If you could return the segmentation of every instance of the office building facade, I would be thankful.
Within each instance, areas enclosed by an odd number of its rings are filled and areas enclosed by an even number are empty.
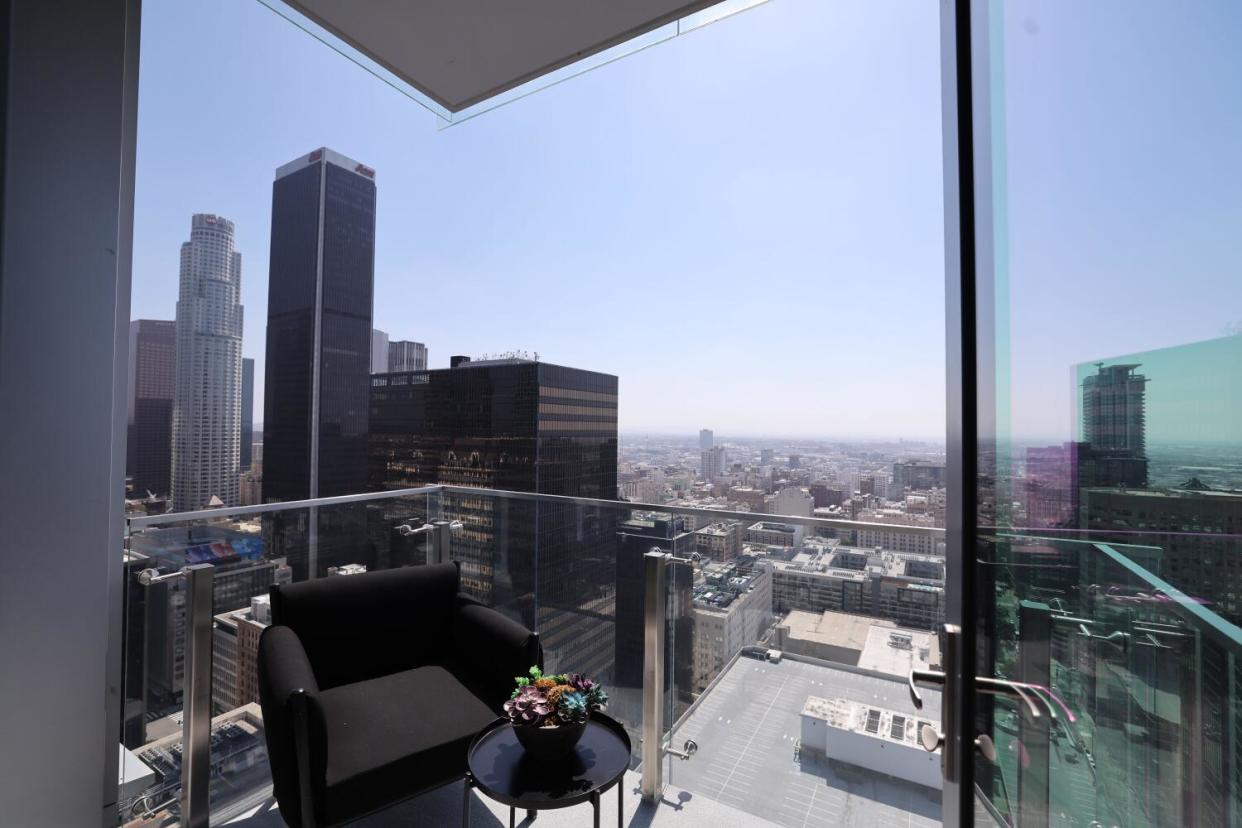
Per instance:
[[[1146,450],[1146,377],[1136,372],[1140,364],[1130,363],[1114,365],[1096,364],[1097,372],[1083,377],[1081,386],[1082,426],[1083,439],[1089,449],[1092,469],[1090,475],[1081,482],[1085,486],[1145,487],[1148,482],[1148,460]]]
[[[524,359],[473,361],[454,357],[455,367],[430,371],[381,374],[371,377],[370,444],[370,486],[376,490],[405,488],[437,483],[617,501],[617,377]],[[467,529],[454,542],[454,558],[461,561],[462,586],[477,597],[539,629],[551,670],[562,656],[584,673],[593,666],[605,675],[613,660],[613,603],[615,595],[615,556],[605,553],[615,545],[617,510],[598,506],[582,507],[550,500],[503,502],[493,497],[452,494],[444,500],[444,513],[462,521]],[[562,642],[581,641],[586,630],[599,630],[591,647],[560,651]]]
[[[273,188],[264,411],[264,499],[269,502],[349,494],[365,489],[367,482],[367,418],[371,352],[376,190],[374,170],[324,147],[278,168]]]
[[[387,333],[373,328],[371,338],[370,372],[375,373],[380,373],[388,370],[389,352],[389,342]]]
[[[241,438],[239,460],[239,469],[243,473],[250,469],[253,461],[253,446],[254,376],[255,364],[252,358],[242,358]]]
[[[701,475],[703,480],[707,482],[713,482],[725,472],[727,464],[727,456],[723,446],[713,446],[701,451]]]
[[[917,460],[894,462],[889,485],[889,499],[897,500],[904,496],[905,490],[927,490],[945,487],[946,464]]]
[[[405,340],[387,342],[386,371],[391,372],[398,372],[428,370],[428,353],[426,345],[420,342]],[[385,370],[379,367],[376,372]]]
[[[149,492],[157,496],[167,496],[171,490],[172,415],[176,380],[176,322],[163,320],[135,320],[130,323],[129,377],[127,455],[127,476],[131,478],[134,495],[140,497]]]

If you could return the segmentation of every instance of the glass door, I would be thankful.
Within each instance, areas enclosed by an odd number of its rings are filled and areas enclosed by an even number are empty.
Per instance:
[[[1241,820],[1238,687],[1242,674],[1242,191],[1242,51],[1242,8],[1230,3],[1038,2],[961,3],[946,12],[946,186],[958,226],[949,226],[951,471],[965,484],[950,521],[950,613],[962,654],[945,681],[960,681],[945,798],[946,822],[959,817],[1019,826],[1220,826]]]

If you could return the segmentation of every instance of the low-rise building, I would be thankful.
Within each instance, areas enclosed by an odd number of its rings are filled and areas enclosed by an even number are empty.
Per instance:
[[[806,517],[811,517],[814,506],[814,499],[807,489],[796,487],[785,487],[778,492],[771,509],[772,514]]]
[[[925,630],[936,629],[943,619],[944,559],[940,557],[836,546],[832,547],[811,547],[800,551],[789,560],[770,559],[769,564],[773,569],[773,610],[779,614],[797,609],[820,614],[826,610],[888,619],[902,626]]]
[[[745,540],[749,543],[769,545],[797,547],[801,545],[804,532],[801,525],[768,521],[760,521],[748,527]]]
[[[912,669],[933,669],[939,666],[939,644],[935,635],[927,631],[899,627],[892,621],[867,616],[827,611],[820,613],[792,610],[778,623],[776,629],[776,648],[786,653],[845,664],[888,675],[906,677]]]
[[[767,499],[768,495],[763,489],[747,486],[745,487],[732,487],[727,494],[728,498],[747,507],[749,511],[760,513],[768,512]]]
[[[702,556],[718,562],[732,562],[740,556],[742,551],[742,525],[736,521],[722,521],[703,527],[695,532],[695,550]]]
[[[696,585],[694,593],[694,668],[693,679],[695,691],[701,691],[716,677],[732,657],[744,647],[757,644],[767,629],[772,617],[772,572],[765,564],[756,565],[748,575],[741,574],[736,566],[729,564],[714,564],[704,567],[702,584]]]
[[[945,542],[942,533],[906,530],[899,527],[925,530],[938,528],[935,514],[912,514],[900,509],[887,508],[883,509],[868,509],[857,512],[854,519],[867,523],[884,524],[871,528],[858,528],[856,542],[858,546],[866,548],[882,547],[889,551],[928,555],[945,555]]]
[[[216,615],[213,631],[212,699],[215,712],[224,712],[259,700],[257,678],[257,658],[259,638],[263,630],[271,624],[270,595],[260,595],[252,598],[250,607]]]

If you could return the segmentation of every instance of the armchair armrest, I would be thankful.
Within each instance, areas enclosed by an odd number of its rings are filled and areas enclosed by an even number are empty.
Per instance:
[[[289,824],[307,827],[315,825],[315,791],[321,791],[326,770],[326,725],[318,696],[319,687],[302,643],[292,629],[284,626],[270,626],[260,636],[257,666],[259,690],[274,791],[284,817]]]
[[[454,617],[453,634],[455,660],[468,675],[483,700],[499,713],[502,705],[511,695],[514,677],[524,675],[533,664],[542,667],[543,653],[537,635],[521,624],[465,596],[459,596]]]

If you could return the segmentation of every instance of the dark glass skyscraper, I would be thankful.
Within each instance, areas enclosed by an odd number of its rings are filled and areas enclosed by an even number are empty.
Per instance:
[[[269,503],[363,492],[367,485],[368,394],[371,354],[376,192],[374,170],[323,147],[277,169],[273,192],[265,378],[263,498]],[[286,557],[297,580],[322,576],[330,566],[349,562],[365,529],[365,508],[334,508],[277,513],[264,523],[265,538],[274,555]]]
[[[252,463],[253,443],[254,360],[249,358],[243,358],[242,363],[241,432],[239,467],[243,472],[249,469]]]
[[[610,500],[617,499],[617,377],[518,358],[473,362],[453,358],[453,368],[372,376],[370,424],[370,470],[373,489],[395,489],[438,483]],[[550,669],[567,668],[609,677],[614,659],[614,623],[617,533],[617,509],[558,501],[450,494],[443,499],[446,516],[462,520],[467,529],[454,540],[454,560],[461,561],[463,586],[480,599],[511,613],[540,632]]]
[[[264,500],[271,502],[363,492],[367,485],[367,430],[372,318],[376,190],[374,170],[323,147],[278,169],[273,188],[264,410]]]
[[[613,500],[617,497],[617,377],[605,374],[522,359],[459,362],[454,368],[374,375],[370,391],[370,478],[372,489],[393,489],[440,483]]]
[[[166,497],[171,491],[171,439],[173,402],[176,377],[176,327],[174,321],[154,320],[135,320],[130,323],[127,475],[131,478],[135,496],[145,496],[147,492]]]

